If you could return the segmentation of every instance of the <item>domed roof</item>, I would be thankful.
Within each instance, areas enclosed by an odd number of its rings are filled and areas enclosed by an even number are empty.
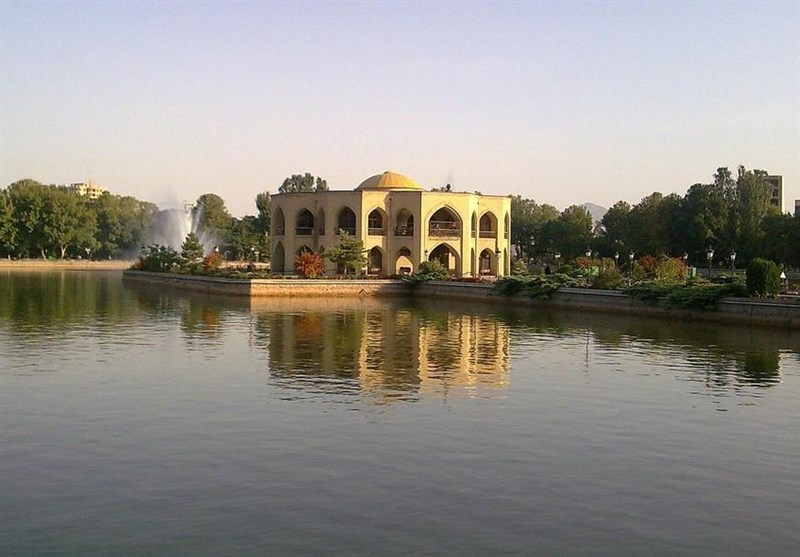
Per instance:
[[[363,181],[356,189],[357,191],[364,190],[386,189],[421,190],[422,188],[419,184],[407,177],[387,170],[386,172],[372,176]]]

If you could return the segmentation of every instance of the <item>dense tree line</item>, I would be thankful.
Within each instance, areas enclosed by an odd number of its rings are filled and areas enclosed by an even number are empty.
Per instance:
[[[754,257],[765,257],[792,267],[800,267],[800,216],[781,213],[779,209],[770,205],[771,189],[765,179],[767,173],[760,170],[749,170],[739,166],[736,178],[728,168],[719,168],[713,177],[713,183],[692,185],[685,195],[652,193],[633,206],[624,201],[617,202],[607,211],[600,224],[595,226],[588,211],[582,207],[572,206],[559,213],[554,207],[517,196],[512,198],[512,243],[517,246],[523,259],[553,261],[556,254],[566,261],[582,255],[588,250],[602,257],[613,257],[618,253],[624,262],[632,252],[638,258],[645,255],[682,257],[685,253],[692,264],[705,266],[708,247],[716,251],[715,261],[728,260],[731,253],[736,252],[736,263],[745,264]]]
[[[102,259],[136,257],[142,246],[152,241],[155,229],[162,227],[170,211],[160,211],[155,204],[130,197],[105,193],[95,200],[82,196],[70,187],[44,185],[32,179],[23,179],[0,190],[0,257],[27,258],[83,258]],[[220,248],[234,258],[247,259],[257,251],[262,259],[269,256],[269,194],[259,194],[255,200],[259,215],[235,218],[227,211],[224,201],[217,195],[209,193],[199,197],[192,209],[199,234],[215,238]]]

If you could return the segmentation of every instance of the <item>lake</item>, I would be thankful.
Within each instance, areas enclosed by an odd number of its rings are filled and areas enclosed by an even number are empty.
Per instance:
[[[800,337],[797,333],[588,314],[418,300],[250,300],[208,296],[123,281],[120,272],[0,271],[0,554],[5,555],[725,555],[793,555],[800,545]]]

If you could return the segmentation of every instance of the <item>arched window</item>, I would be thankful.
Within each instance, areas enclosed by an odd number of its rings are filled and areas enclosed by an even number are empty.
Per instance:
[[[373,235],[379,235],[381,236],[385,234],[384,229],[384,220],[383,213],[378,209],[374,209],[368,216],[368,234]]]
[[[455,273],[458,267],[459,255],[452,247],[445,243],[442,243],[435,247],[430,253],[428,257],[428,261],[438,261],[448,269],[451,273]]]
[[[368,274],[381,274],[383,270],[383,254],[381,250],[377,247],[373,247],[368,254]]]
[[[444,207],[436,211],[431,217],[428,228],[430,237],[460,237],[461,231],[460,219],[450,208]]]
[[[344,207],[339,213],[338,218],[338,234],[346,233],[354,236],[356,233],[356,216],[353,210],[348,207]]]
[[[413,236],[414,226],[414,218],[412,213],[408,210],[404,208],[398,213],[395,231],[395,236],[404,236],[409,237]]]
[[[314,216],[309,210],[303,209],[298,215],[296,221],[296,228],[295,232],[297,236],[309,236],[313,234],[314,222]]]
[[[272,219],[272,223],[274,230],[274,236],[283,236],[285,233],[285,221],[284,214],[281,208],[278,208],[275,213]]]
[[[285,258],[284,247],[280,241],[275,244],[274,252],[272,253],[270,262],[271,268],[271,272],[275,273],[280,274],[284,273],[285,267]]]
[[[496,259],[495,255],[492,251],[488,249],[484,249],[480,254],[479,263],[479,273],[482,275],[496,275]]]
[[[506,213],[504,217],[504,236],[507,240],[509,238],[510,228],[510,219],[508,213]]]
[[[479,224],[479,236],[482,238],[497,238],[497,223],[496,219],[492,213],[488,212],[481,216]]]

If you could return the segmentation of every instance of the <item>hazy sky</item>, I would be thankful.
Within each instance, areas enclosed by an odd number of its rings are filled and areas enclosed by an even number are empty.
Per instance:
[[[621,199],[634,203],[653,191],[684,193],[695,182],[708,182],[718,166],[758,168],[784,176],[786,211],[800,195],[800,2],[361,2],[357,3],[177,2],[3,2],[0,7],[0,186],[28,176],[48,184],[91,180],[116,192],[171,207],[210,191],[221,195],[234,215],[253,214],[258,191],[275,192],[286,176],[307,171],[326,178],[331,189],[350,189],[369,176],[391,168],[431,188],[450,182],[457,189],[497,194],[517,194],[559,207],[589,201],[608,206]]]

